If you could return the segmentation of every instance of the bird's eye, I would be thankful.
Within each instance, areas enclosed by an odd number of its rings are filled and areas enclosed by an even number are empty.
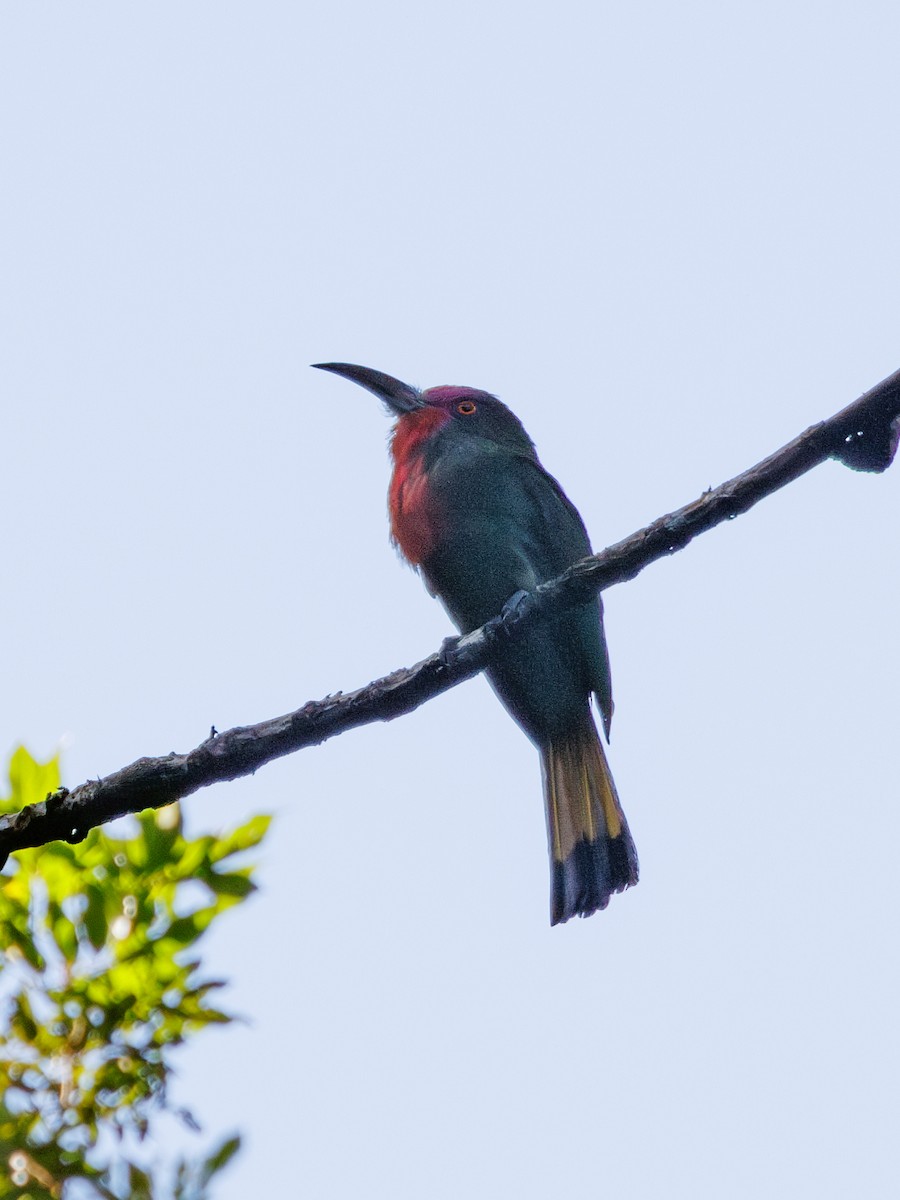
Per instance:
[[[463,415],[470,415],[475,413],[477,409],[476,404],[470,400],[463,400],[457,407],[458,412]]]

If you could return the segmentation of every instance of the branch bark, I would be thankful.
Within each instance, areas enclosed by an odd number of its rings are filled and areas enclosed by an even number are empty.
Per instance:
[[[87,781],[73,790],[59,789],[43,802],[0,818],[0,867],[11,852],[56,840],[79,841],[94,827],[119,816],[167,805],[211,784],[250,774],[265,763],[367,723],[399,717],[485,668],[500,642],[516,637],[551,608],[576,606],[598,591],[630,579],[654,561],[684,548],[695,536],[739,514],[830,457],[854,469],[879,472],[890,466],[900,440],[900,369],[836,415],[813,426],[763,461],[596,555],[580,561],[559,576],[507,605],[502,613],[471,634],[447,640],[441,650],[409,668],[403,668],[350,693],[336,693],[285,715],[211,736],[188,753],[141,759],[105,778]]]

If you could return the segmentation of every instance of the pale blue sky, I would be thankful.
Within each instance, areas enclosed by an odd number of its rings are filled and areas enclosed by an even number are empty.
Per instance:
[[[420,385],[461,382],[495,391],[517,411],[602,547],[752,463],[898,368],[898,9],[883,4],[507,4],[73,3],[30,1],[0,8],[2,400],[2,740],[48,754],[69,733],[64,772],[72,785],[145,755],[190,748],[209,730],[262,719],[414,661],[439,646],[449,622],[387,545],[385,417],[374,398],[306,367],[333,358],[369,364]],[[900,472],[870,478],[830,464],[606,597],[617,710],[610,758],[641,856],[642,883],[599,916],[551,930],[538,759],[480,679],[398,722],[350,734],[189,801],[192,828],[235,822],[260,809],[279,814],[261,869],[262,896],[227,923],[211,947],[211,970],[232,978],[231,1005],[252,1015],[251,1027],[209,1037],[184,1058],[180,1089],[212,1132],[243,1126],[248,1146],[217,1195],[467,1199],[627,1194],[640,1200],[749,1200],[895,1193],[898,1042],[897,527]]]

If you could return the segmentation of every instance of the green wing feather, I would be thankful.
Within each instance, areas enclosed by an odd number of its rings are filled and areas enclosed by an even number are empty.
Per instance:
[[[422,565],[427,584],[439,596],[460,629],[470,631],[498,613],[511,595],[520,589],[530,590],[592,552],[581,516],[556,481],[532,455],[491,447],[479,453],[445,454],[429,473],[430,496],[441,531],[438,550]],[[553,709],[561,715],[582,705],[587,692],[595,692],[607,734],[613,711],[609,663],[602,623],[602,602],[598,599],[566,614],[523,638],[491,678],[505,703],[533,738],[544,721],[538,710],[543,708],[538,693],[550,689]]]

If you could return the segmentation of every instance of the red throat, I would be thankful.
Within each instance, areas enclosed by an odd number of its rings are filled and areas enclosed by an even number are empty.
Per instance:
[[[392,537],[405,558],[413,565],[421,565],[433,551],[439,532],[430,498],[427,478],[424,468],[423,453],[426,443],[451,419],[445,410],[430,407],[403,414],[395,426],[391,442],[394,469],[389,490],[389,507]]]

